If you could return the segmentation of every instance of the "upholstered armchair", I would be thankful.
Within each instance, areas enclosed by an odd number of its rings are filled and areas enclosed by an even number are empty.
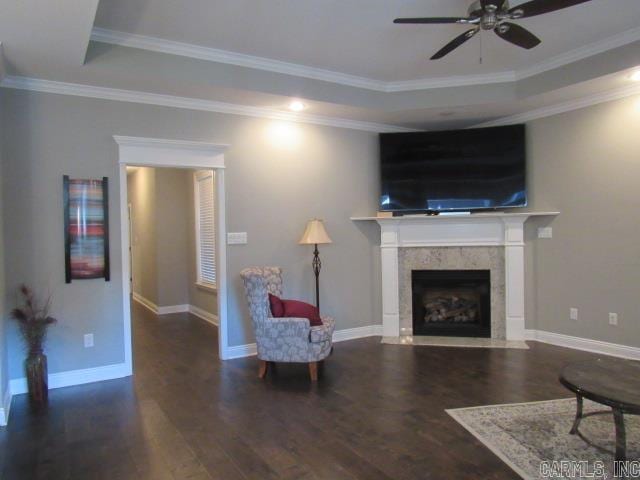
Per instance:
[[[241,277],[243,281],[255,334],[257,349],[257,355],[260,362],[259,371],[259,378],[265,378],[268,362],[285,362],[308,363],[310,376],[312,381],[317,381],[318,362],[322,362],[332,352],[332,337],[335,326],[334,320],[329,317],[321,317],[324,325],[311,327],[308,318],[272,318],[268,294],[282,297],[282,269],[278,267],[253,267],[241,270]]]

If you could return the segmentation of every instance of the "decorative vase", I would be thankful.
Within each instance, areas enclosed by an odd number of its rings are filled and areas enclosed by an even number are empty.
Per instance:
[[[40,350],[30,351],[28,356],[25,361],[25,365],[30,403],[32,408],[38,410],[47,406],[48,402],[48,379],[47,356]]]

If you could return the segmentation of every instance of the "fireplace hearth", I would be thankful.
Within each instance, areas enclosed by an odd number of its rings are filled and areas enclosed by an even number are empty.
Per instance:
[[[413,270],[411,274],[413,306],[413,335],[476,337],[491,338],[490,297],[490,270]]]

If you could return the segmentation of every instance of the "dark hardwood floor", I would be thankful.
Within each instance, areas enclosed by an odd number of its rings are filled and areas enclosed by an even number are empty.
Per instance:
[[[557,381],[558,371],[568,361],[590,358],[590,354],[531,342],[531,350],[474,349],[380,345],[378,337],[336,344],[334,355],[328,359],[317,386],[310,383],[306,365],[281,365],[263,381],[257,378],[257,359],[251,358],[220,362],[217,357],[216,328],[186,313],[156,317],[135,303],[134,310],[134,377],[50,391],[49,413],[37,416],[29,413],[25,395],[14,397],[9,426],[0,430],[0,479],[151,479],[155,480],[174,479],[432,479],[465,478],[504,479],[518,476],[444,412],[446,408],[541,400],[571,396]]]

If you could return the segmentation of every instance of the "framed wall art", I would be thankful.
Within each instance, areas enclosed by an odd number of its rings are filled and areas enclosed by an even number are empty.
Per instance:
[[[90,279],[103,278],[108,282],[110,278],[108,216],[108,178],[96,179],[73,179],[66,175],[63,178],[64,202],[65,271],[66,284],[76,279]]]

